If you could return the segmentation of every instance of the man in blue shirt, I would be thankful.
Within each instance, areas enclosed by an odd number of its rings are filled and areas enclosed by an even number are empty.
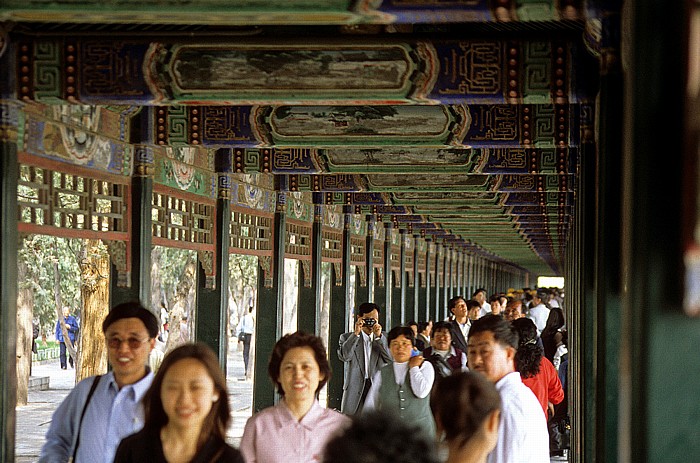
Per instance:
[[[142,399],[152,382],[153,374],[147,367],[150,352],[154,347],[159,325],[157,317],[137,302],[119,304],[109,312],[102,325],[108,350],[108,358],[113,370],[102,377],[90,377],[80,382],[55,411],[38,462],[68,462],[72,456],[75,463],[112,462],[118,445],[123,438],[142,429],[144,422]],[[96,380],[97,385],[88,401],[88,396]]]
[[[79,325],[77,320],[74,316],[70,315],[70,308],[65,306],[62,310],[63,315],[64,325],[72,346],[75,348],[76,335],[77,335],[79,329]],[[60,361],[61,369],[67,369],[67,362],[66,347],[63,330],[61,326],[60,318],[56,323],[55,334],[56,339],[59,343],[60,351]],[[74,359],[70,355],[69,362],[72,369],[74,366]]]

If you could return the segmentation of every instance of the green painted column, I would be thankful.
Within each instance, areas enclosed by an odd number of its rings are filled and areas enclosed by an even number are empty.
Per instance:
[[[445,244],[443,247],[444,252],[443,271],[443,290],[441,304],[439,308],[439,312],[441,315],[441,319],[447,318],[447,302],[451,296],[450,297],[452,282],[451,283],[452,273],[452,251],[451,247]]]
[[[431,288],[433,283],[430,270],[432,267],[432,260],[434,259],[431,244],[431,238],[425,238],[427,247],[426,254],[425,270],[426,274],[425,303],[423,307],[425,311],[426,321],[432,320],[437,321],[434,317],[432,312],[431,299]]]
[[[215,214],[215,249],[212,262],[209,255],[200,251],[197,268],[197,287],[195,327],[195,339],[209,345],[218,355],[223,371],[226,371],[228,344],[228,294],[230,231],[231,211],[230,207],[231,187],[231,180],[227,173],[231,171],[231,149],[219,149],[215,155],[215,166],[218,173],[218,195]],[[212,266],[213,276],[208,276],[203,266],[203,261]]]
[[[409,296],[408,280],[408,276],[406,270],[406,262],[405,262],[407,253],[406,244],[406,230],[399,230],[400,236],[400,253],[399,257],[400,265],[399,277],[400,277],[396,290],[400,301],[399,308],[400,319],[402,323],[411,320],[415,320],[415,316],[413,312],[412,296]],[[410,297],[411,301],[408,300]],[[409,307],[409,302],[411,303]]]
[[[351,305],[349,296],[351,263],[351,242],[350,225],[351,221],[350,206],[344,206],[344,221],[342,255],[342,270],[341,281],[337,281],[335,272],[331,271],[331,295],[329,329],[329,359],[332,375],[327,385],[328,397],[327,407],[340,410],[343,390],[344,372],[344,364],[338,357],[337,352],[340,336],[348,330],[349,321],[354,316],[354,309]]]
[[[386,257],[381,264],[382,273],[377,269],[373,272],[375,285],[374,294],[374,302],[381,307],[379,318],[379,322],[385,330],[386,329],[391,326],[391,305],[387,306],[387,290],[391,290],[386,285],[387,280],[386,269]],[[386,251],[385,241],[382,245]],[[376,226],[383,226],[380,222]]]
[[[414,242],[413,253],[413,288],[412,295],[413,293],[412,304],[408,304],[408,307],[412,307],[413,316],[416,321],[420,320],[424,320],[423,315],[420,309],[421,307],[421,301],[424,293],[421,289],[420,282],[419,252],[418,245],[419,235],[413,235],[412,238]]]
[[[0,230],[0,342],[3,347],[0,352],[0,461],[14,461],[15,449],[15,415],[17,380],[16,368],[17,276],[18,243],[17,224],[18,165],[17,154],[17,144],[9,139],[6,132],[10,127],[5,125],[9,117],[10,107],[0,103],[0,157]],[[9,57],[0,57],[0,64],[6,65]],[[7,88],[3,81],[0,89],[4,95]]]
[[[598,195],[596,226],[596,273],[595,277],[597,313],[596,334],[597,349],[596,356],[597,365],[596,424],[596,461],[614,461],[618,454],[617,444],[619,389],[618,381],[621,328],[621,280],[622,266],[620,249],[622,249],[622,184],[620,180],[623,176],[622,165],[623,99],[623,79],[618,48],[606,48],[602,62],[599,97],[599,122],[598,126],[599,158],[597,177]],[[611,14],[606,17],[608,29],[619,30],[619,17]]]
[[[299,285],[297,309],[298,313],[298,329],[310,333],[318,335],[318,322],[321,312],[322,290],[321,278],[322,274],[321,270],[323,242],[322,234],[323,220],[323,200],[322,193],[313,193],[314,207],[314,222],[312,227],[311,248],[311,261],[307,268],[300,261],[299,270]],[[310,281],[311,285],[307,287],[304,281]],[[305,275],[308,270],[311,275]]]
[[[595,461],[596,431],[597,364],[596,329],[598,322],[598,315],[596,309],[596,294],[595,275],[597,262],[595,225],[597,217],[597,207],[595,194],[597,165],[596,158],[596,146],[592,143],[584,143],[581,148],[582,158],[579,174],[580,193],[577,197],[576,241],[578,246],[576,263],[581,266],[578,271],[578,276],[574,281],[577,286],[571,288],[575,302],[569,305],[569,316],[572,320],[572,326],[569,333],[572,350],[570,357],[570,407],[572,418],[572,446],[570,454],[580,461]],[[586,261],[589,265],[580,265]]]
[[[435,249],[435,262],[434,295],[435,295],[433,303],[431,318],[436,321],[441,320],[441,307],[443,303],[442,298],[441,283],[439,272],[444,264],[444,254],[442,251],[442,245],[438,243],[436,238]]]
[[[388,329],[401,323],[401,315],[397,315],[394,305],[394,273],[391,268],[391,255],[392,233],[394,229],[394,224],[390,222],[384,224],[384,302],[386,317],[384,327]]]
[[[376,279],[374,265],[374,251],[376,218],[373,214],[367,216],[366,256],[367,282],[367,301],[358,301],[358,306],[363,302],[375,302],[376,300],[375,290],[376,286]]]
[[[139,300],[159,317],[159,308],[150,308],[151,292],[152,215],[153,187],[153,178],[155,171],[153,147],[148,144],[138,144],[144,141],[150,144],[154,113],[153,108],[143,108],[139,114],[135,116],[134,124],[140,129],[133,132],[141,138],[134,144],[134,172],[132,177],[130,213],[131,223],[130,237],[131,265],[129,275],[120,275],[113,264],[110,281],[110,307],[127,301]]]
[[[277,195],[276,210],[274,215],[273,234],[273,252],[269,266],[259,265],[258,274],[257,309],[255,354],[255,379],[253,393],[253,411],[257,412],[276,403],[277,398],[273,384],[267,376],[267,367],[274,345],[282,334],[282,322],[284,291],[284,261],[286,237],[286,180],[280,176],[275,176],[275,184]],[[260,257],[259,262],[270,258]]]
[[[685,92],[688,67],[686,48],[698,38],[686,36],[688,16],[684,3],[651,0],[641,3],[634,3],[628,8],[630,28],[623,37],[632,44],[623,60],[629,67],[626,71],[626,121],[624,141],[623,240],[623,304],[620,385],[620,460],[640,462],[683,462],[700,461],[700,433],[698,429],[700,378],[700,319],[687,317],[682,307],[684,273],[682,263],[683,247],[681,232],[684,218],[694,217],[697,224],[697,197],[683,207],[683,182],[698,185],[698,172],[684,170],[684,154],[698,158],[698,147],[684,148],[684,106],[690,104]],[[688,106],[697,115],[698,106]]]

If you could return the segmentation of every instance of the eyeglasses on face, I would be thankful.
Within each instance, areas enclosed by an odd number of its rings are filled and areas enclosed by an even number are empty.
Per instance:
[[[121,346],[123,342],[126,342],[130,349],[138,349],[143,343],[147,342],[149,338],[141,340],[134,338],[129,338],[125,340],[116,337],[112,337],[107,340],[107,344],[109,348],[117,349]]]

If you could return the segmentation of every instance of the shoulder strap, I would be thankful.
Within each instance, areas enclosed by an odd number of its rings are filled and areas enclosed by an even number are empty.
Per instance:
[[[95,378],[88,393],[80,418],[79,423],[77,430],[77,434],[76,441],[73,452],[72,461],[75,462],[80,439],[80,433],[83,419],[87,409],[89,403],[93,395],[102,376],[103,375],[99,375],[95,377]]]

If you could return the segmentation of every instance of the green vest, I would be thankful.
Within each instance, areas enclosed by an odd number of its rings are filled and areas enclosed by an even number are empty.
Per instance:
[[[410,383],[410,376],[407,372],[402,385],[397,385],[392,362],[380,369],[382,381],[378,396],[378,409],[396,412],[402,421],[413,424],[417,426],[424,431],[429,438],[433,439],[436,433],[434,421],[429,404],[430,394],[424,398],[419,398],[413,393]]]

